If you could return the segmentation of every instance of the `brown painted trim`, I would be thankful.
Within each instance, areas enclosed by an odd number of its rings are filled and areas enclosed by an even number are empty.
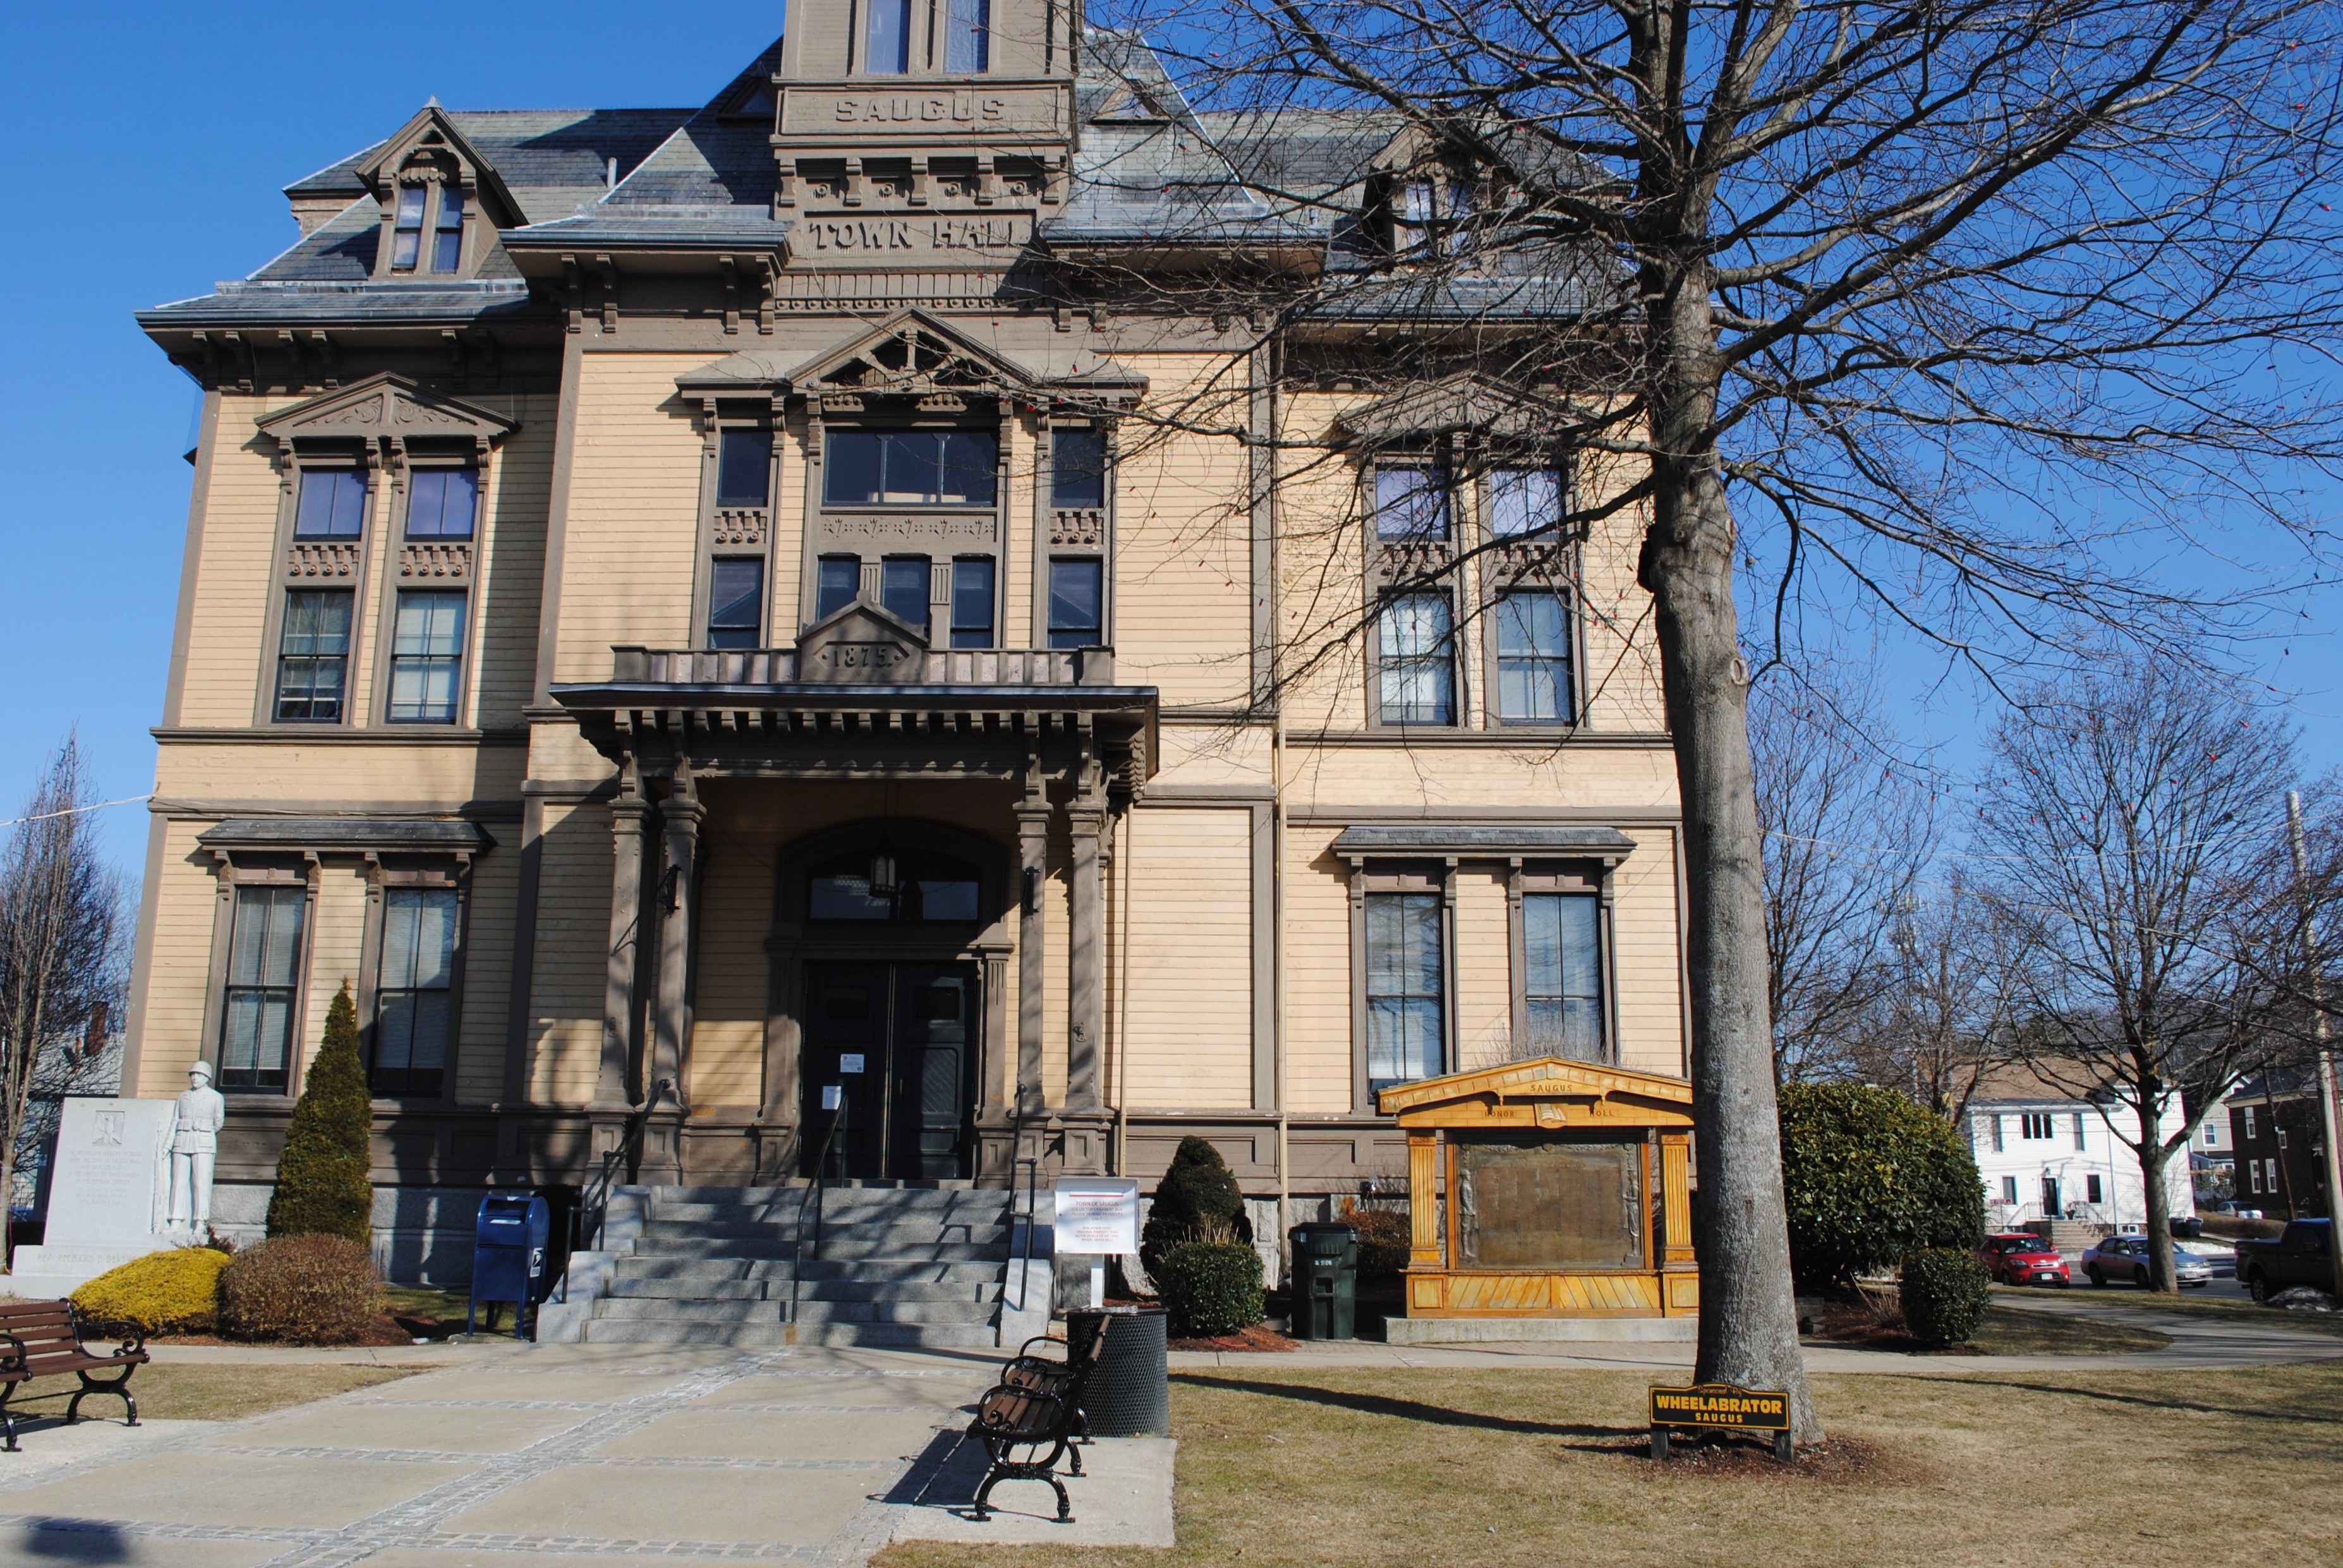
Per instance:
[[[526,1071],[529,1021],[533,1010],[534,964],[543,851],[544,806],[540,799],[528,798],[523,800],[518,875],[513,928],[513,949],[509,961],[505,1072],[502,1078],[504,1103],[518,1105],[525,1100],[527,1088]]]
[[[1353,824],[1420,822],[1564,825],[1592,822],[1634,827],[1680,829],[1682,812],[1667,808],[1465,807],[1428,806],[1408,807],[1322,804],[1288,808],[1289,821],[1298,825],[1339,826]]]
[[[150,802],[150,811],[171,819],[205,819],[241,816],[313,818],[327,819],[387,816],[457,816],[477,820],[507,821],[520,819],[521,804],[514,799],[458,801],[372,800],[342,799],[315,799],[276,798],[196,798],[156,796]]]
[[[131,1097],[138,1096],[147,1004],[153,971],[156,921],[169,822],[160,815],[150,816],[149,833],[135,942],[125,1032],[125,1044],[118,1090]]]
[[[1277,628],[1274,619],[1276,554],[1274,547],[1277,447],[1274,437],[1278,420],[1272,345],[1266,342],[1247,357],[1250,430],[1256,442],[1250,451],[1248,512],[1250,538],[1252,689],[1255,705],[1270,705],[1275,699]]]
[[[193,612],[202,561],[203,543],[223,397],[216,388],[205,390],[189,508],[173,642],[163,709],[165,723],[176,725],[182,714],[192,633]],[[135,1056],[126,1055],[125,1069],[127,1073]],[[136,1052],[136,1036],[127,1050]]]
[[[1273,792],[1266,786],[1250,789],[1218,786],[1160,786],[1150,783],[1134,800],[1134,809],[1153,807],[1186,807],[1218,806],[1246,808],[1273,802]]]
[[[1508,725],[1495,729],[1475,731],[1436,727],[1390,727],[1371,730],[1288,731],[1289,747],[1378,747],[1404,749],[1424,747],[1456,747],[1514,749],[1546,753],[1582,749],[1618,749],[1673,750],[1673,739],[1664,732],[1598,731]]]
[[[538,652],[531,702],[541,706],[549,702],[549,689],[558,659],[559,613],[562,599],[572,471],[575,463],[578,417],[585,337],[573,332],[565,336],[552,470],[548,504],[539,603]]]
[[[1250,890],[1252,1001],[1252,1105],[1256,1111],[1273,1111],[1277,1105],[1275,1070],[1278,976],[1275,923],[1275,814],[1270,803],[1248,802],[1250,838]]]
[[[149,733],[161,744],[288,744],[308,746],[432,746],[524,747],[529,742],[527,728],[463,729],[418,725],[363,730],[347,729],[337,726],[285,724],[246,727],[156,727]]]

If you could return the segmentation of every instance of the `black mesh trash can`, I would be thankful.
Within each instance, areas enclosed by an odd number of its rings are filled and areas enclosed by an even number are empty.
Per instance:
[[[1355,1337],[1358,1238],[1352,1226],[1337,1222],[1311,1222],[1295,1227],[1289,1232],[1292,1261],[1288,1289],[1292,1303],[1291,1334],[1298,1340],[1349,1340]]]
[[[1113,1322],[1100,1362],[1088,1379],[1082,1404],[1093,1437],[1169,1436],[1167,1338],[1166,1315],[1161,1307],[1119,1306],[1073,1311],[1067,1313],[1069,1353],[1074,1360],[1085,1355],[1104,1323]]]

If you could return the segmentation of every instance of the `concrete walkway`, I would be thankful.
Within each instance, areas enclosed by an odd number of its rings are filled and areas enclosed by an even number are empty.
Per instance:
[[[2026,1371],[2204,1371],[2343,1358],[2343,1337],[2247,1318],[2235,1324],[2149,1309],[2103,1304],[2076,1294],[1996,1290],[1996,1304],[2139,1328],[2168,1335],[2174,1343],[2162,1349],[2129,1354],[2006,1356],[1926,1355],[1806,1342],[1804,1357],[1810,1373],[1891,1372],[1902,1375],[1950,1376]],[[1212,1367],[1267,1370],[1282,1367],[1377,1366],[1442,1369],[1520,1367],[1689,1372],[1697,1348],[1690,1342],[1562,1342],[1483,1343],[1450,1348],[1349,1342],[1305,1343],[1292,1353],[1175,1352],[1169,1357],[1174,1370]]]
[[[960,1439],[968,1406],[997,1371],[993,1354],[838,1350],[701,1351],[659,1347],[558,1346],[518,1350],[242,1422],[32,1431],[25,1447],[50,1457],[13,1472],[0,1454],[0,1563],[96,1563],[184,1568],[556,1568],[646,1557],[859,1563],[896,1537],[1171,1545],[1172,1443],[1099,1443],[1084,1452],[1089,1476],[1070,1482],[1078,1523],[1058,1526],[1047,1486],[1007,1483],[995,1495],[1004,1513],[984,1525],[961,1517],[982,1462]]]

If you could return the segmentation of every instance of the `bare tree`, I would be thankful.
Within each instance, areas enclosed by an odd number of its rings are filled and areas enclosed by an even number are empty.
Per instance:
[[[2075,1098],[2100,1101],[2111,1129],[2136,1156],[2144,1184],[2153,1289],[2175,1290],[2166,1171],[2174,1154],[2185,1154],[2203,1117],[2239,1079],[2307,1035],[2297,904],[2280,790],[2296,768],[2292,737],[2217,684],[2160,661],[2133,658],[2029,693],[2027,705],[1998,726],[1984,789],[1984,824],[1996,845],[2026,847],[2026,869],[1989,890],[1996,914],[2023,939],[2021,1049],[2037,1075]],[[2177,1107],[2184,1116],[2168,1134],[2163,1121]]]
[[[0,1191],[13,1201],[36,1089],[60,1094],[102,1069],[125,976],[123,890],[118,878],[101,859],[85,813],[94,799],[75,739],[69,738],[49,759],[0,856]]]
[[[2151,578],[2139,563],[2207,547],[2209,520],[2238,515],[2312,534],[2271,467],[2337,457],[2329,389],[2298,374],[2327,353],[2343,303],[2328,188],[2338,126],[2337,10],[2299,0],[1894,0],[1865,7],[1732,0],[1695,6],[1640,0],[1221,0],[1217,10],[1125,0],[1131,20],[1161,19],[1187,95],[1145,88],[1170,139],[1218,156],[1230,197],[1205,203],[1230,263],[1193,273],[1176,306],[1258,326],[1212,395],[1154,415],[1263,445],[1292,441],[1239,416],[1288,384],[1383,393],[1400,421],[1348,425],[1325,445],[1353,464],[1385,439],[1436,440],[1468,464],[1539,447],[1575,453],[1583,484],[1528,533],[1402,559],[1360,606],[1356,517],[1280,521],[1282,558],[1332,561],[1286,605],[1272,697],[1342,659],[1392,598],[1622,518],[1643,528],[1638,578],[1647,591],[1685,825],[1693,1072],[1702,1177],[1694,1216],[1703,1291],[1697,1376],[1789,1389],[1800,1433],[1819,1436],[1796,1343],[1775,1128],[1763,863],[1746,731],[1743,588],[1767,611],[1766,646],[1795,639],[1807,606],[1893,618],[1983,668],[2064,648],[2072,622],[2116,628],[2190,655],[2256,601]],[[1101,275],[1095,299],[1109,312],[1163,302],[1164,278]],[[1256,498],[1314,459],[1282,452],[1254,467]],[[1347,151],[1321,112],[1352,110]]]
[[[1900,906],[1887,938],[1886,980],[1851,1050],[1860,1074],[1871,1082],[1896,1087],[1958,1126],[1986,1072],[2010,1050],[2010,1035],[2024,982],[2026,956],[2022,944],[1956,865],[1940,883],[1918,881]]]
[[[1750,732],[1757,827],[1763,838],[1768,972],[1768,1011],[1774,1031],[1776,1077],[1781,1081],[1842,1076],[1854,1070],[1856,1040],[1892,988],[1895,964],[1889,938],[1934,850],[1936,826],[1928,795],[1880,739],[1888,733],[1875,689],[1825,668],[1797,676],[1779,668],[1750,691]]]

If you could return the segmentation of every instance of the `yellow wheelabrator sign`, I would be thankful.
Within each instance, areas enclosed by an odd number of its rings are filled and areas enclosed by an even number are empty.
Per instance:
[[[1733,1384],[1713,1383],[1679,1388],[1657,1387],[1650,1388],[1650,1424],[1654,1427],[1736,1428],[1786,1432],[1789,1426],[1786,1395],[1783,1392],[1746,1389]]]

